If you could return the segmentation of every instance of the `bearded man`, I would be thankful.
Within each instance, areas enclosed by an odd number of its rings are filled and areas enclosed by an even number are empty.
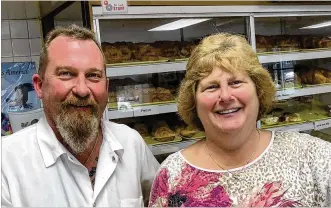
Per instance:
[[[112,123],[101,118],[107,105],[108,91],[108,84],[104,56],[102,50],[93,33],[87,29],[74,25],[65,28],[57,28],[49,33],[41,53],[38,73],[33,76],[33,84],[39,98],[42,99],[45,116],[41,118],[39,122],[12,135],[2,139],[2,206],[51,207],[104,206],[129,207],[143,206],[143,199],[147,202],[151,185],[159,165],[139,134],[134,130],[124,125]]]

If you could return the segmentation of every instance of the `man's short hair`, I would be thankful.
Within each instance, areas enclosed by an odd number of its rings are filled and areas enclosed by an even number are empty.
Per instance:
[[[48,33],[45,40],[44,46],[43,46],[40,54],[39,67],[38,74],[39,74],[41,78],[43,78],[48,64],[48,48],[52,40],[53,40],[57,37],[62,36],[70,37],[74,39],[83,40],[90,40],[94,41],[100,50],[104,59],[104,55],[101,47],[95,36],[95,34],[90,30],[86,28],[73,24],[72,24],[67,27],[57,27],[53,30]]]

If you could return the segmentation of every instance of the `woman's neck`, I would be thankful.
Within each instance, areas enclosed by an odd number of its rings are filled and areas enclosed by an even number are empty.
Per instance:
[[[260,131],[253,127],[250,131],[240,131],[232,134],[228,134],[222,133],[220,134],[206,135],[207,137],[203,148],[205,148],[206,152],[210,158],[212,160],[222,169],[231,169],[244,166],[245,165],[252,161],[260,155],[259,146],[260,146],[261,138]]]

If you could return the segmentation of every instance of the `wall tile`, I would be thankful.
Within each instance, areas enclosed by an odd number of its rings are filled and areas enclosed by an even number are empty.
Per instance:
[[[16,56],[30,56],[30,48],[29,39],[12,39],[13,55]]]
[[[24,56],[22,57],[14,57],[14,62],[31,62],[31,56]]]
[[[1,40],[1,57],[11,57],[13,56],[12,47],[12,42],[9,38],[8,40]]]
[[[28,32],[27,21],[25,20],[13,20],[9,21],[10,24],[11,38],[28,38]]]
[[[1,1],[1,20],[7,20],[9,19],[8,14],[8,7],[7,9],[8,2],[4,1]]]
[[[39,18],[40,16],[39,2],[37,1],[25,1],[26,13],[27,18],[30,19],[35,18]]]
[[[31,55],[35,55],[39,56],[40,55],[41,45],[41,39],[39,38],[35,38],[37,39],[29,39],[30,43]]]
[[[1,58],[1,63],[7,63],[5,62],[9,63],[7,62],[13,62],[13,57],[8,57],[4,58],[5,57]]]
[[[8,1],[8,6],[7,4],[8,12],[8,18],[11,19],[26,19],[26,18],[25,1]]]
[[[39,71],[39,62],[40,56],[31,56],[32,61],[35,62],[36,66],[37,72]]]
[[[27,21],[28,25],[28,28],[29,38],[40,38],[41,36],[41,22],[38,20],[29,20]]]
[[[9,23],[8,21],[1,21],[1,39],[8,39],[10,38],[10,34]]]

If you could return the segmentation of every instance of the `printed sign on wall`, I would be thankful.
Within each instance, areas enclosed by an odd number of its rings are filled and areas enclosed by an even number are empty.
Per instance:
[[[39,109],[41,105],[33,86],[32,81],[32,75],[36,72],[36,68],[35,63],[31,62],[21,62],[17,63],[1,63],[1,114],[2,126],[1,136],[12,134],[12,131],[8,115],[9,112],[24,112]]]
[[[102,7],[103,13],[107,14],[112,13],[127,13],[128,9],[127,2],[127,0],[101,0]]]

